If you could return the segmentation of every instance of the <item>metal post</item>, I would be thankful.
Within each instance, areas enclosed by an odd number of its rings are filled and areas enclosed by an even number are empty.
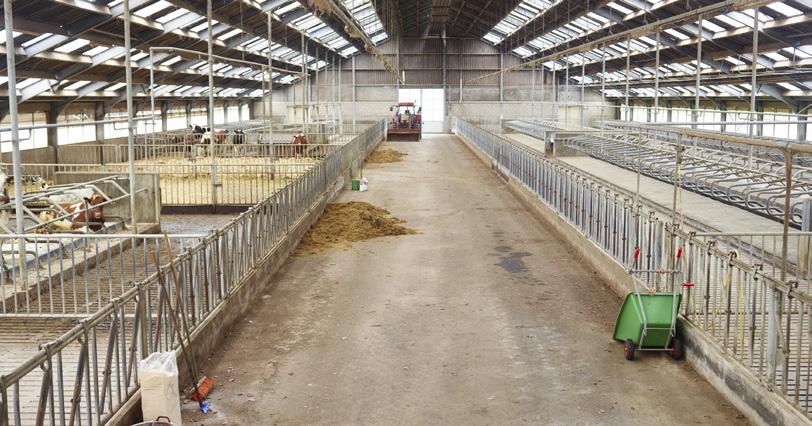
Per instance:
[[[606,46],[605,42],[602,46],[601,85],[601,106],[600,110],[601,128],[601,138],[605,137],[604,136],[604,130],[605,126],[604,119],[605,92],[606,72]],[[603,149],[603,142],[601,145],[601,152]]]
[[[774,383],[779,362],[784,363],[783,378],[785,386],[788,379],[786,375],[787,369],[786,360],[779,356],[779,347],[781,343],[779,336],[779,331],[782,326],[783,292],[772,286],[770,301],[770,320],[768,324],[767,359],[767,378],[770,383]],[[786,185],[784,201],[782,245],[782,261],[780,275],[780,280],[786,283],[788,262],[788,238],[792,182],[793,153],[788,149],[784,151],[785,161],[785,181]]]
[[[626,68],[625,91],[625,101],[626,117],[626,121],[632,121],[631,112],[629,101],[630,97],[629,95],[630,89],[630,38],[627,37],[626,44],[627,51],[626,58]]]
[[[544,106],[545,90],[544,67],[542,64],[541,69],[541,89],[540,98],[541,108],[540,115],[543,120],[544,116]]]
[[[699,120],[700,98],[701,70],[702,47],[703,33],[703,19],[700,15],[698,23],[698,38],[697,45],[696,68],[695,97],[695,106],[693,114],[693,121],[697,124]],[[696,129],[698,125],[694,124],[691,128]]]
[[[150,63],[150,82],[149,86],[150,96],[151,113],[152,135],[151,134],[152,145],[153,153],[156,145],[156,140],[155,123],[156,119],[155,112],[155,99],[154,92],[155,88],[154,77],[154,53],[151,47],[149,51]]]
[[[210,144],[211,164],[211,195],[212,205],[216,207],[217,201],[217,187],[216,164],[214,128],[214,93],[213,70],[213,45],[212,10],[212,0],[207,0],[207,20],[208,34],[207,38],[208,56],[208,71],[209,93],[209,107],[208,118],[210,130],[210,135],[209,140]]]
[[[536,81],[536,68],[534,64],[531,70],[531,117],[535,117],[535,101]]]
[[[4,0],[4,19],[7,54],[7,61],[9,112],[11,120],[12,163],[14,188],[16,233],[24,234],[24,216],[22,200],[23,194],[22,187],[21,156],[20,151],[19,126],[17,106],[16,83],[16,65],[13,24],[12,0]],[[26,273],[25,264],[25,242],[24,238],[18,238],[18,259],[20,263],[20,270],[24,277]]]
[[[500,72],[499,89],[500,113],[500,125],[501,127],[501,122],[504,118],[504,72]],[[504,70],[504,53],[500,53],[499,57],[500,63],[500,71]]]
[[[343,112],[342,89],[342,65],[343,61],[339,57],[337,60],[338,67],[337,68],[337,81],[338,115],[340,132],[344,134],[343,125]]]
[[[135,233],[138,233],[136,214],[136,205],[135,194],[136,196],[135,176],[134,117],[135,112],[133,104],[132,70],[131,61],[131,36],[130,32],[131,20],[129,0],[123,0],[123,7],[124,28],[125,48],[125,68],[126,90],[126,100],[128,116],[128,151],[129,173],[130,208],[131,224]]]
[[[581,109],[581,117],[580,124],[582,128],[586,127],[585,116],[585,84],[585,70],[586,58],[582,53],[581,57],[582,61],[581,74],[581,91],[580,95]]]
[[[302,31],[301,38],[301,68],[302,66],[300,81],[301,79],[302,89],[302,134],[305,134],[307,132],[306,127],[306,123],[308,120],[306,111],[308,102],[307,89],[307,69],[306,52],[305,37]]]
[[[356,94],[356,62],[355,60],[356,56],[352,56],[352,106],[353,104],[352,116],[353,132],[355,132],[356,126],[357,111]]]
[[[565,86],[564,109],[564,119],[565,127],[569,125],[568,117],[569,103],[569,72],[570,68],[569,55],[565,56],[566,63],[565,76]]]
[[[271,11],[269,11],[267,16],[268,36],[268,53],[267,57],[268,61],[268,75],[269,82],[268,109],[269,113],[267,118],[267,122],[269,129],[269,144],[271,144],[271,157],[273,158],[274,154],[273,145],[273,75],[272,48],[272,24],[273,20]]]
[[[753,34],[752,49],[751,78],[750,116],[750,120],[754,121],[758,118],[755,116],[756,110],[757,80],[757,69],[758,45],[759,19],[759,9],[757,6],[754,10]],[[752,165],[752,161],[754,152],[754,147],[749,147],[748,166]],[[755,135],[755,125],[751,123],[748,129],[748,133],[751,138]]]
[[[655,89],[654,98],[654,118],[653,122],[656,123],[658,122],[659,105],[659,87],[660,65],[660,50],[661,45],[660,40],[661,34],[659,30],[658,30],[655,36],[656,43],[655,52],[655,84],[654,91]]]

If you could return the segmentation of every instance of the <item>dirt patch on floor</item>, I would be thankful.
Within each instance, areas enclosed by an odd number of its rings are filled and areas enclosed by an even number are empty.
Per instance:
[[[368,163],[389,163],[398,162],[402,161],[402,157],[407,155],[406,153],[400,152],[393,149],[381,149],[377,150],[370,155],[367,160]]]
[[[328,205],[319,221],[314,225],[304,237],[298,247],[296,254],[301,255],[316,254],[332,248],[348,248],[352,242],[362,241],[378,237],[415,234],[414,230],[401,225],[406,222],[398,218],[390,216],[388,211],[365,202],[348,202],[346,203],[336,203]]]

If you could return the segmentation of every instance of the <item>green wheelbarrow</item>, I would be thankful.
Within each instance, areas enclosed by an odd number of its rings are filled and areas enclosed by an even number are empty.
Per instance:
[[[627,295],[618,315],[613,337],[617,341],[624,343],[624,355],[627,360],[634,360],[635,351],[670,351],[672,357],[678,360],[684,358],[684,347],[681,341],[676,337],[676,325],[681,299],[680,286],[674,284],[672,292],[660,292],[642,293],[634,273],[641,273],[679,274],[681,270],[680,264],[682,249],[678,250],[674,271],[648,271],[635,269],[638,263],[640,248],[635,248],[633,266],[628,270],[632,278],[634,291]],[[691,287],[694,283],[683,283],[681,287]]]

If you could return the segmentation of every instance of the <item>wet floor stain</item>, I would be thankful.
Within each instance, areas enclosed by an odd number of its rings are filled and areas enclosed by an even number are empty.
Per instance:
[[[513,251],[508,247],[500,246],[495,249],[501,253],[499,261],[495,265],[500,267],[510,274],[524,274],[530,271],[522,258],[532,255],[530,253]]]

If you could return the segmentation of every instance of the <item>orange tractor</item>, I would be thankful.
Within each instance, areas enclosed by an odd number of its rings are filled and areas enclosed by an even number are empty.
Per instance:
[[[422,108],[418,107],[415,102],[401,102],[396,105],[389,108],[394,113],[390,120],[387,132],[387,139],[391,141],[419,141],[422,137]]]

